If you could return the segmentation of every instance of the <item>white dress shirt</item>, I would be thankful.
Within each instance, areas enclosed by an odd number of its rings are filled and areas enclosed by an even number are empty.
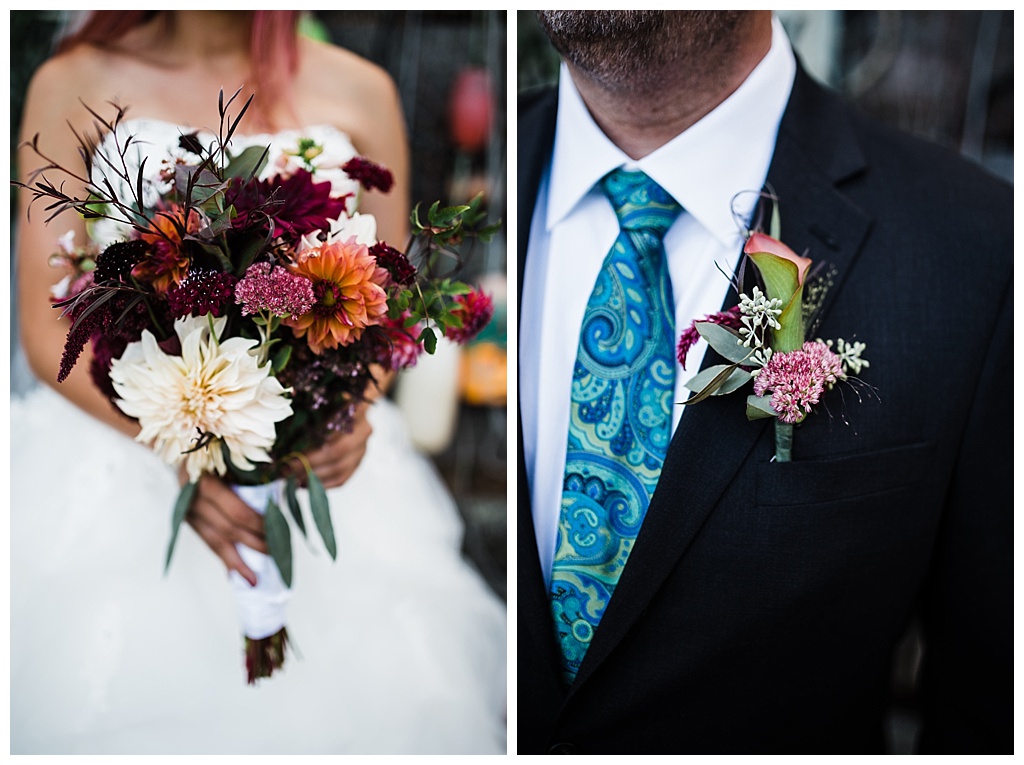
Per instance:
[[[675,305],[676,338],[694,320],[720,309],[744,242],[743,235],[768,172],[779,124],[792,88],[796,68],[794,55],[780,23],[774,19],[771,49],[741,86],[724,102],[690,128],[644,158],[633,161],[607,138],[589,114],[564,64],[561,71],[553,157],[542,178],[533,217],[522,294],[519,355],[519,391],[523,429],[523,443],[537,543],[545,581],[549,583],[560,509],[567,441],[572,376],[583,315],[602,263],[619,231],[616,214],[597,183],[607,173],[620,166],[644,171],[678,201],[684,210],[664,238]],[[686,400],[685,382],[698,371],[706,346],[703,341],[689,352],[686,371],[676,364],[676,402]],[[685,408],[677,404],[673,413],[673,433]]]

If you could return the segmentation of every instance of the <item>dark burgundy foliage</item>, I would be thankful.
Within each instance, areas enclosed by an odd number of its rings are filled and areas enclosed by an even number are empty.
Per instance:
[[[199,140],[196,132],[181,135],[179,139],[179,147],[184,150],[192,154],[199,156],[203,155],[204,151],[204,147]]]
[[[88,342],[105,336],[112,342],[123,340],[126,345],[139,339],[144,329],[167,332],[172,323],[166,309],[159,305],[154,308],[157,322],[154,326],[145,300],[140,299],[140,293],[133,290],[112,288],[115,294],[107,298],[111,290],[93,287],[78,300],[69,315],[74,327],[67,336],[58,374],[58,383],[66,380]],[[101,300],[105,300],[86,314],[90,307]]]

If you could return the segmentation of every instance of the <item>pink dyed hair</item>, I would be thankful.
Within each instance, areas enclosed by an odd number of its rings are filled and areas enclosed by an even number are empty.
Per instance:
[[[253,104],[253,108],[262,112],[270,111],[259,109],[259,103],[272,104],[275,98],[283,98],[287,103],[291,81],[298,68],[297,28],[300,12],[296,10],[254,10],[252,14],[250,45],[250,64],[255,88],[262,94]],[[86,43],[103,46],[119,38],[136,27],[153,19],[160,11],[129,10],[125,11],[101,10],[92,11],[80,27],[60,41],[57,47],[58,54],[66,51],[79,44]]]

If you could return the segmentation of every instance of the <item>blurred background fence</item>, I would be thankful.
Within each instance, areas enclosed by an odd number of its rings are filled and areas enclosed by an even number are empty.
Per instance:
[[[1013,164],[1013,11],[822,11],[777,11],[807,71],[860,108],[897,127],[956,150],[1012,182]],[[558,60],[531,11],[518,11],[518,90],[556,81]]]

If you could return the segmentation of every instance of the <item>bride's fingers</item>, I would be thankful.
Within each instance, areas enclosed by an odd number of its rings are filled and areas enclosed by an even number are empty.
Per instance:
[[[243,501],[222,481],[212,476],[204,475],[200,480],[197,490],[197,497],[192,509],[220,527],[228,529],[237,527],[239,536],[236,540],[249,544],[241,535],[247,532],[261,540],[264,536],[265,530],[263,517]]]
[[[225,537],[213,526],[200,517],[190,516],[186,520],[210,548],[222,561],[229,571],[233,570],[238,572],[250,585],[256,586],[257,578],[254,572],[246,565],[232,542]]]
[[[232,546],[236,543],[241,543],[259,552],[267,553],[265,537],[262,527],[258,532],[232,522],[221,509],[205,498],[198,498],[186,518],[195,529],[199,523],[209,536]],[[208,538],[204,537],[208,544],[213,547]]]

